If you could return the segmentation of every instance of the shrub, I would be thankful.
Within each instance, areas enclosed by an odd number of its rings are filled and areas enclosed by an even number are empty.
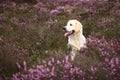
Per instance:
[[[24,70],[23,72],[19,72],[13,75],[12,79],[14,80],[21,79],[25,80],[29,79],[36,80],[47,80],[45,79],[54,80],[79,80],[77,79],[84,80],[102,80],[100,79],[109,80],[118,80],[120,75],[119,71],[120,65],[119,63],[120,57],[116,56],[120,54],[117,53],[117,48],[119,47],[118,43],[114,40],[114,41],[112,40],[108,42],[104,39],[105,38],[99,39],[94,37],[90,37],[86,40],[88,40],[88,48],[81,51],[83,53],[81,54],[82,56],[80,57],[84,59],[74,59],[76,60],[72,62],[69,60],[69,56],[68,55],[60,59],[56,58],[57,57],[52,57],[52,58],[46,61],[43,60],[42,64],[34,66],[33,68],[27,69],[25,62],[24,61],[24,66],[23,70]],[[95,60],[97,60],[99,65],[94,65]],[[87,64],[86,61],[86,60],[92,60],[88,62]],[[88,67],[83,67],[86,65],[88,65]],[[75,61],[76,62],[78,62],[77,66],[76,64]],[[80,55],[79,53],[78,56]],[[86,58],[83,58],[84,57]],[[83,63],[85,64],[82,64]]]
[[[52,55],[61,54],[58,56],[61,56],[66,52],[68,51],[66,46],[67,42],[67,39],[63,37],[62,27],[66,24],[69,19],[78,19],[83,25],[84,30],[84,34],[87,38],[90,35],[95,37],[88,38],[88,49],[81,51],[80,56],[78,53],[76,60],[73,62],[71,64],[85,71],[85,77],[91,75],[91,72],[87,69],[92,69],[94,68],[98,70],[99,74],[96,74],[96,78],[93,74],[95,80],[96,79],[102,77],[107,74],[110,76],[110,71],[112,71],[110,67],[111,65],[113,66],[111,63],[119,65],[118,63],[119,61],[119,55],[120,49],[117,42],[120,41],[119,35],[120,31],[119,32],[120,26],[119,27],[120,18],[119,20],[120,12],[119,8],[120,6],[120,2],[116,1],[103,1],[91,0],[93,1],[81,0],[5,0],[1,0],[0,9],[0,63],[0,75],[7,76],[18,71],[18,70],[15,64],[17,60],[21,65],[22,60],[26,60],[29,68],[32,64],[38,63],[36,64],[41,63],[41,59],[42,60],[50,59]],[[113,71],[115,74],[112,73],[111,79],[117,75],[118,77],[118,68],[119,67],[112,67]],[[102,67],[106,67],[105,69],[109,67],[107,70],[102,69]],[[105,40],[104,38],[100,39],[104,34]],[[57,58],[55,58],[55,60],[60,60]],[[116,69],[117,71],[114,71],[114,69]],[[53,53],[56,52],[56,54]],[[25,73],[27,72],[26,70]]]

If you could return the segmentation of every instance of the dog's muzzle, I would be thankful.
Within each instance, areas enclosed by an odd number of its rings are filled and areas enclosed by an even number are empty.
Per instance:
[[[75,31],[74,30],[70,31],[67,31],[66,28],[63,28],[64,32],[65,32],[64,36],[66,37],[72,35]]]

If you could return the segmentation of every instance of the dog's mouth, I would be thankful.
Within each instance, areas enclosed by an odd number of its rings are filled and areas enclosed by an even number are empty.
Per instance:
[[[76,31],[73,30],[71,31],[65,31],[64,37],[65,36],[66,37],[71,35]]]

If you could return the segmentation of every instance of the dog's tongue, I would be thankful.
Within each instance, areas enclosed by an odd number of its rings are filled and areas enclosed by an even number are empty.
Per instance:
[[[72,32],[67,32],[63,35],[66,37],[70,35],[71,33]]]

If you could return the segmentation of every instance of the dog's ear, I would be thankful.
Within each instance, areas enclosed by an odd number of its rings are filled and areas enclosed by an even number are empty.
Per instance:
[[[75,25],[76,29],[75,27],[76,30],[74,31],[79,32],[80,31],[81,33],[82,29],[82,24],[77,20],[75,20]]]

